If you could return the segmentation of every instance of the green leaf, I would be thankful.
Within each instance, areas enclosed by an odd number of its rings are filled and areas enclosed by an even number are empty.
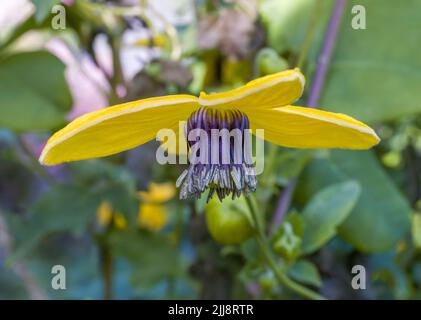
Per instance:
[[[283,149],[278,154],[276,162],[276,175],[273,175],[272,179],[276,179],[276,182],[280,185],[286,185],[292,178],[296,178],[302,171],[309,162],[316,154],[315,150],[297,149]]]
[[[75,180],[78,185],[87,187],[99,194],[102,200],[110,202],[114,210],[124,215],[130,221],[135,221],[138,211],[139,201],[136,192],[136,182],[134,176],[125,168],[110,162],[104,159],[94,159],[87,161],[71,163],[67,166],[70,169]]]
[[[51,10],[53,6],[60,3],[60,0],[32,0],[32,1],[36,8],[35,15],[35,19],[37,23],[41,23],[47,16],[51,14]]]
[[[127,168],[111,162],[105,159],[91,159],[87,161],[69,163],[68,166],[77,184],[83,186],[91,186],[91,188],[96,188],[98,184],[102,188],[106,189],[110,187],[120,187],[128,193],[136,193],[136,182],[135,178]]]
[[[257,71],[256,73],[260,76],[262,76],[282,71],[288,69],[288,63],[285,59],[278,55],[278,54],[274,49],[270,48],[262,48],[257,54],[255,59],[255,63],[257,67]]]
[[[404,5],[397,1],[386,1],[374,0],[367,1],[353,0],[348,2],[344,15],[334,54],[321,103],[327,110],[346,113],[364,121],[372,123],[394,119],[407,115],[421,112],[419,101],[421,100],[421,77],[418,71],[421,66],[421,35],[419,31],[419,22],[421,18],[421,2],[417,0],[407,0]],[[351,12],[353,5],[363,5],[366,9],[366,30],[354,30],[351,26],[352,20],[356,15]]]
[[[71,109],[72,100],[64,75],[65,66],[62,62],[50,53],[43,51],[21,53],[10,56],[0,61],[0,127],[5,127],[13,130],[22,131],[39,130],[52,129],[63,124],[66,113]]]
[[[421,36],[417,27],[421,18],[421,2],[417,0],[408,0],[403,7],[399,1],[363,0],[350,0],[345,7],[341,25],[320,104],[324,108],[330,111],[346,113],[366,122],[373,123],[395,119],[407,115],[420,113],[421,109],[418,102],[421,98],[421,77],[418,71],[421,66]],[[279,52],[292,52],[297,55],[301,48],[308,23],[316,1],[310,0],[264,0],[260,7],[260,13],[268,35],[268,44]],[[331,10],[333,1],[327,0],[322,3],[315,27],[314,36],[308,57],[309,69],[306,77],[310,79],[316,67],[317,59]],[[363,5],[366,10],[366,30],[356,30],[352,28],[352,21],[356,14],[351,11],[354,5]],[[393,15],[394,19],[389,18]]]
[[[30,15],[27,19],[16,26],[6,37],[0,44],[0,49],[1,51],[11,44],[21,36],[24,34],[29,31],[35,31],[33,30],[44,28],[49,26],[49,24],[45,22],[41,24],[38,24],[35,20],[35,19],[34,15]]]
[[[66,231],[76,234],[80,234],[85,231],[88,225],[94,218],[101,199],[99,195],[83,188],[66,185],[61,185],[43,194],[30,211],[28,218],[24,220],[15,221],[16,233],[18,242],[12,260],[23,255],[35,247],[41,238],[53,232],[59,232]]]
[[[114,185],[108,185],[102,188],[95,190],[99,195],[102,201],[108,201],[111,205],[114,211],[122,214],[128,219],[129,223],[135,222],[137,217],[139,206],[139,201],[135,193],[131,193],[127,192],[127,189],[122,186]]]
[[[30,218],[31,222],[30,224],[31,230],[44,233],[52,231],[58,231],[63,230],[81,234],[84,231],[87,225],[95,215],[101,198],[95,193],[90,192],[84,188],[77,187],[66,185],[61,185],[44,194],[36,204],[33,209]]]
[[[299,260],[288,270],[287,274],[295,280],[304,284],[311,285],[318,288],[322,286],[322,281],[319,273],[315,265],[311,262],[307,260]]]
[[[263,255],[255,240],[251,239],[241,244],[241,250],[242,254],[247,261],[254,262],[256,263],[263,259]]]
[[[371,275],[373,286],[378,286],[383,282],[387,285],[386,292],[381,292],[378,298],[383,299],[410,299],[413,288],[412,287],[411,281],[404,267],[403,267],[397,263],[401,259],[396,256],[396,252],[387,252],[380,254],[375,254],[367,256],[367,263],[371,271]],[[387,292],[387,291],[391,290],[391,292]]]
[[[2,264],[0,266],[0,288],[1,286],[0,295],[0,299],[8,300],[15,299],[30,299],[30,298],[22,280],[9,268],[8,268]]]
[[[407,201],[381,167],[371,151],[352,151],[339,150],[331,152],[330,160],[314,160],[304,171],[297,189],[297,199],[304,204],[315,193],[322,188],[333,183],[352,179],[358,181],[362,189],[361,195],[353,211],[339,228],[339,235],[358,249],[365,252],[379,252],[392,249],[398,241],[407,235],[410,229],[410,207]]]
[[[267,38],[268,44],[279,52],[293,52],[297,54],[300,50],[304,40],[311,14],[314,10],[315,0],[263,0],[260,6],[260,13],[262,20],[267,32]],[[315,37],[313,41],[316,45],[311,46],[309,56],[316,57],[320,44],[323,38],[324,30],[330,15],[330,11],[333,1],[331,0],[325,0],[320,3],[321,8],[315,26]]]
[[[332,185],[325,188],[316,194],[305,207],[302,214],[304,225],[304,232],[302,240],[302,251],[305,255],[318,249],[334,236],[336,235],[336,229],[345,219],[351,212],[355,205],[360,194],[360,187],[358,183],[351,181]]]
[[[184,270],[185,265],[181,261],[176,247],[172,245],[168,239],[159,235],[142,233],[136,230],[129,230],[126,232],[115,232],[110,235],[109,244],[113,253],[117,256],[126,258],[132,264],[133,268],[132,278],[135,285],[150,287],[160,280],[173,276],[180,275]]]

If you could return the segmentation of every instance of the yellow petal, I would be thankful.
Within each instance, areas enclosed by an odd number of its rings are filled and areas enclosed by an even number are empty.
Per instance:
[[[129,102],[86,114],[78,118],[56,133],[50,138],[39,159],[43,165],[54,165],[65,162],[100,157],[109,155],[133,148],[155,138],[157,132],[161,129],[178,127],[178,121],[187,119],[190,114],[196,110],[198,106],[196,97],[187,95],[176,95],[172,96],[159,97]]]
[[[249,117],[253,131],[256,129],[264,129],[264,139],[276,144],[287,147],[296,148],[335,148],[358,149],[367,149],[378,143],[380,139],[370,127],[363,123],[343,114],[329,112],[310,108],[289,106],[267,110],[260,112],[247,112]]]
[[[173,183],[160,183],[160,184],[151,182],[149,186],[149,190],[147,191],[139,191],[138,194],[140,197],[142,201],[147,202],[160,203],[165,202],[173,198],[176,192],[176,189]]]
[[[282,106],[290,104],[296,101],[302,94],[305,82],[303,74],[297,68],[292,70],[288,70],[277,73],[256,79],[239,88],[224,92],[211,94],[201,93],[199,99],[199,104],[203,106],[214,106],[223,109],[238,109],[245,112],[249,109],[261,110],[264,108],[270,108]]]

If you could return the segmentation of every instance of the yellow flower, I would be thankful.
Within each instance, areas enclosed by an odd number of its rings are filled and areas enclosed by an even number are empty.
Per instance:
[[[117,212],[117,213],[114,214],[114,224],[116,228],[117,229],[122,230],[127,228],[127,222],[123,214]]]
[[[105,227],[109,226],[112,221],[113,215],[112,207],[110,203],[107,201],[103,201],[100,205],[97,210],[97,220],[100,225],[104,227]]]
[[[148,229],[152,231],[156,232],[160,230],[167,224],[168,220],[168,215],[166,210],[164,206],[160,204],[146,203],[142,203],[139,208],[138,221],[139,225]]]
[[[103,201],[100,205],[97,210],[97,220],[100,226],[104,227],[108,227],[112,224],[114,225],[116,229],[122,230],[126,228],[127,226],[127,222],[123,214],[114,211],[111,204],[107,201]]]
[[[165,202],[169,200],[174,197],[176,190],[173,183],[162,183],[160,184],[152,182],[151,181],[148,191],[139,191],[138,194],[141,200],[145,202],[149,202],[160,203]]]
[[[151,38],[142,38],[138,40],[133,43],[134,46],[144,47],[148,47],[150,46],[162,48],[168,43],[167,38],[165,34],[160,33],[158,34],[157,34]]]
[[[379,139],[375,132],[367,125],[346,115],[290,105],[300,97],[304,89],[305,78],[297,68],[258,78],[236,89],[221,93],[207,94],[202,92],[199,97],[188,95],[176,95],[152,98],[130,102],[86,114],[78,118],[56,133],[50,138],[39,159],[43,165],[55,165],[65,162],[106,156],[130,149],[156,138],[157,131],[164,128],[173,129],[178,135],[179,121],[187,120],[188,134],[197,128],[238,129],[242,132],[264,128],[264,139],[277,145],[294,148],[334,148],[367,149],[378,143]],[[177,181],[177,185],[181,185],[180,198],[199,197],[206,189],[210,189],[209,199],[216,193],[220,199],[231,194],[235,197],[255,190],[257,183],[254,174],[254,166],[246,159],[252,154],[245,154],[242,163],[236,165],[231,162],[226,166],[219,163],[215,166],[203,166],[190,163],[189,169],[184,171]],[[228,149],[223,149],[225,155],[236,154],[241,146],[230,144]],[[207,149],[212,153],[222,148],[217,145]],[[189,141],[188,145],[192,147],[193,142]]]
[[[168,201],[174,197],[176,191],[174,185],[171,183],[157,183],[151,182],[149,185],[148,191],[138,191],[139,198],[144,202],[139,205],[138,222],[139,225],[148,229],[155,232],[160,230],[167,224],[168,220],[168,214],[165,206],[161,204]]]

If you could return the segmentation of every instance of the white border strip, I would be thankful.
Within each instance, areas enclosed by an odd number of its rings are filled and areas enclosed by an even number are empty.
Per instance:
[[[197,102],[197,99],[182,99],[178,100],[167,101],[169,103],[162,103],[165,101],[158,101],[145,104],[139,107],[110,114],[104,115],[91,122],[85,124],[72,131],[71,131],[52,143],[47,143],[42,152],[39,158],[39,163],[44,164],[45,157],[50,150],[50,149],[59,144],[65,140],[70,138],[80,132],[88,128],[110,119],[124,115],[141,111],[141,110],[155,107],[169,105],[186,103],[193,102]]]
[[[287,82],[292,81],[298,78],[301,84],[301,90],[300,97],[304,90],[305,83],[305,79],[301,72],[295,70],[294,74],[288,77],[283,77],[276,79],[247,91],[230,97],[217,99],[209,100],[199,97],[198,101],[200,105],[205,106],[210,106],[224,103],[233,101],[239,99],[243,98],[251,94],[270,87],[283,82]]]

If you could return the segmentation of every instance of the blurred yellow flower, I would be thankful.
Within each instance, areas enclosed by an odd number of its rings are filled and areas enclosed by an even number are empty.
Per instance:
[[[112,208],[111,204],[107,201],[103,201],[100,205],[97,210],[97,220],[99,224],[100,225],[104,227],[105,227],[111,224],[113,214],[112,212]]]
[[[155,232],[159,231],[167,224],[168,220],[168,214],[166,209],[163,205],[159,204],[146,203],[142,203],[139,207],[138,222],[139,225],[148,229]]]
[[[175,186],[171,183],[157,183],[151,182],[147,191],[138,191],[139,200],[143,201],[139,205],[138,218],[137,216],[138,225],[155,232],[161,230],[168,222],[168,213],[163,203],[174,197],[176,192]],[[97,209],[97,220],[99,225],[106,228],[112,225],[115,229],[122,230],[126,229],[128,225],[127,221],[122,213],[114,211],[111,203],[107,201],[103,201]]]
[[[107,227],[111,225],[112,225],[117,229],[122,230],[126,228],[127,226],[127,222],[123,214],[114,211],[110,202],[106,201],[103,201],[100,205],[97,210],[97,220],[99,225],[103,227]]]
[[[151,38],[142,38],[132,43],[133,46],[146,47],[156,47],[161,48],[165,47],[168,42],[166,37],[165,34],[157,34]]]
[[[117,213],[114,214],[114,224],[117,229],[122,230],[126,228],[127,228],[127,222],[123,214],[117,212]]]
[[[176,190],[174,184],[170,183],[162,183],[160,184],[152,182],[149,185],[149,187],[148,191],[139,191],[138,194],[141,200],[145,202],[161,203],[169,200],[175,196]]]
[[[163,203],[174,197],[176,193],[176,187],[171,183],[157,183],[151,182],[149,185],[148,191],[139,191],[138,196],[142,202],[139,207],[138,220],[139,227],[140,226],[156,232],[162,229],[168,222],[168,213]]]

